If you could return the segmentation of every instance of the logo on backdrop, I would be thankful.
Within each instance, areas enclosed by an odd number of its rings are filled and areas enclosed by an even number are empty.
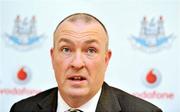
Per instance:
[[[148,88],[150,89],[145,90],[147,89],[145,89],[141,91],[136,91],[132,93],[134,95],[141,98],[146,99],[151,99],[166,100],[172,100],[176,97],[174,92],[172,92],[169,90],[164,90],[166,91],[160,90],[159,91],[156,87],[160,85],[158,84],[160,84],[162,80],[162,76],[159,70],[155,68],[151,68],[153,69],[150,69],[144,73],[142,79],[143,85],[144,85]]]
[[[43,34],[39,35],[38,36],[36,22],[36,17],[34,16],[29,20],[26,18],[22,19],[19,15],[15,18],[14,22],[14,26],[13,29],[12,34],[10,34],[6,33],[5,36],[8,43],[9,44],[15,48],[19,50],[25,50],[30,49],[35,46],[39,44],[44,38],[44,35]]]
[[[31,75],[32,75],[30,68],[26,66],[23,66],[17,69],[15,74],[14,77],[16,83],[20,84],[24,84],[28,83],[31,79]]]
[[[141,22],[141,26],[139,36],[133,36],[135,35],[130,36],[130,39],[133,45],[137,48],[142,50],[143,51],[153,53],[151,52],[156,52],[163,49],[164,48],[169,46],[172,42],[172,41],[175,37],[172,33],[170,34],[166,34],[165,31],[164,24],[164,20],[163,16],[161,16],[157,19],[153,18],[149,21],[148,22],[147,17],[144,17]]]
[[[151,69],[144,74],[142,78],[142,80],[145,86],[151,88],[157,87],[160,83],[162,79],[161,74],[159,70],[155,68],[153,68]]]

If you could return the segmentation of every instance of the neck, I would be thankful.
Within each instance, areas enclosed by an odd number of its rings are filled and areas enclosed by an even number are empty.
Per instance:
[[[67,104],[71,107],[73,108],[77,108],[81,106],[90,100],[95,94],[90,95],[88,97],[86,96],[69,96],[71,97],[67,96],[66,98],[66,96],[62,96],[62,97]]]
[[[65,94],[64,94],[60,92],[60,94],[63,99],[70,107],[74,108],[78,108],[86,103],[90,100],[96,95],[98,91],[95,92],[91,93],[93,94],[89,94],[84,96],[73,96]]]

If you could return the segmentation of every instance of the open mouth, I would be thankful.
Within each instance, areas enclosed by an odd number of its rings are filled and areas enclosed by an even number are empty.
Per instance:
[[[73,77],[69,77],[68,79],[74,81],[81,81],[86,80],[86,78],[81,76],[71,76]]]

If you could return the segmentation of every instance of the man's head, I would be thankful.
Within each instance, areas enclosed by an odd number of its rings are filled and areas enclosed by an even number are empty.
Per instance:
[[[54,33],[54,46],[51,50],[51,54],[52,62],[58,86],[60,93],[63,98],[70,106],[75,107],[81,106],[83,104],[93,97],[98,91],[101,87],[103,83],[106,69],[111,56],[111,52],[108,48],[108,35],[106,30],[104,26],[98,19],[91,15],[84,13],[77,13],[69,16],[59,23]],[[77,101],[79,102],[74,102]]]

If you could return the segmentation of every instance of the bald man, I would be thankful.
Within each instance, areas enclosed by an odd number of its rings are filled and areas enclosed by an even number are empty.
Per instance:
[[[50,51],[53,68],[58,87],[53,88],[45,91],[29,98],[22,100],[18,102],[13,105],[10,111],[13,112],[163,112],[159,108],[152,104],[148,102],[131,95],[119,89],[110,86],[104,82],[104,78],[107,67],[112,53],[108,46],[109,39],[107,31],[104,25],[95,17],[91,15],[84,13],[76,13],[67,17],[60,22],[54,32],[53,42],[53,46]]]

